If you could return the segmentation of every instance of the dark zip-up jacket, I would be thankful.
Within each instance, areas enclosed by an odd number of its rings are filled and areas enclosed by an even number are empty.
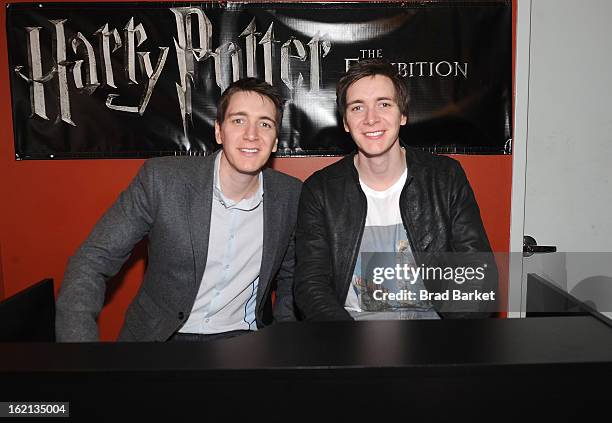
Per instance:
[[[366,220],[367,200],[360,186],[358,174],[354,164],[354,154],[350,154],[338,162],[315,173],[304,183],[300,201],[296,239],[297,268],[295,273],[294,298],[303,318],[307,320],[352,320],[344,306],[357,259]],[[407,179],[400,196],[401,218],[418,265],[436,266],[450,257],[442,253],[459,253],[460,261],[455,266],[484,266],[486,277],[482,280],[473,280],[460,285],[444,280],[426,280],[425,284],[429,292],[443,292],[457,287],[466,292],[477,290],[483,292],[497,291],[497,269],[473,193],[461,165],[453,159],[428,153],[411,147],[406,147]],[[434,308],[443,318],[485,317],[495,310],[495,303],[491,301],[433,301]]]

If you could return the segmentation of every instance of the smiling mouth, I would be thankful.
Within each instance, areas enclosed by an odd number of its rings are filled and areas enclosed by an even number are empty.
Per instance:
[[[256,153],[260,150],[256,148],[240,148],[239,150],[244,153]]]
[[[381,130],[379,131],[367,132],[363,134],[367,137],[369,137],[374,138],[379,137],[385,133],[383,132],[385,131]]]

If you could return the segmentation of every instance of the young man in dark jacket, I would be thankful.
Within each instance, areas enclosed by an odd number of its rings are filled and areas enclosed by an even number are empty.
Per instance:
[[[314,174],[305,182],[301,196],[296,237],[297,262],[294,292],[295,300],[304,318],[310,320],[430,319],[461,317],[488,316],[495,306],[497,282],[497,270],[472,190],[459,163],[447,157],[434,155],[402,145],[399,138],[399,128],[407,122],[408,90],[392,65],[382,60],[368,60],[355,63],[337,85],[337,104],[345,128],[357,146],[357,152]]]

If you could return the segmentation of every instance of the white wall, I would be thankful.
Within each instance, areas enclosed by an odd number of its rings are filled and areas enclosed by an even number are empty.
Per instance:
[[[608,0],[532,0],[529,90],[529,107],[526,210],[525,233],[537,234],[538,243],[558,245],[560,251],[612,251],[612,31],[609,24],[612,19],[612,2]]]
[[[528,88],[526,134],[527,142],[524,208],[524,233],[534,236],[540,245],[557,245],[558,251],[569,253],[564,256],[544,259],[560,267],[565,262],[565,268],[549,268],[548,273],[558,278],[557,282],[569,291],[586,297],[581,300],[595,300],[602,311],[612,311],[612,269],[612,31],[609,24],[612,19],[612,0],[532,0],[528,2],[519,0],[519,9],[522,3],[531,5],[529,36]],[[517,101],[517,120],[525,103]],[[553,264],[535,264],[524,262],[529,266],[553,266]],[[519,225],[514,224],[512,230],[516,234]],[[604,252],[607,254],[585,254],[588,252]],[[580,286],[576,286],[585,279],[593,277]]]

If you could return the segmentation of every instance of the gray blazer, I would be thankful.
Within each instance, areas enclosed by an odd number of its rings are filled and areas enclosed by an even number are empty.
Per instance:
[[[56,338],[62,342],[97,341],[99,337],[96,320],[104,304],[106,281],[117,273],[128,258],[135,244],[143,238],[148,236],[148,265],[139,291],[127,311],[119,340],[130,341],[165,341],[184,324],[191,312],[206,265],[213,190],[214,155],[206,157],[171,157],[157,158],[146,161],[136,177],[96,225],[89,237],[69,261],[56,304]],[[256,301],[256,321],[259,328],[277,321],[294,320],[292,285],[295,260],[294,237],[301,186],[300,180],[266,168],[263,172],[264,188],[264,231],[262,261]],[[272,312],[271,292],[276,288],[276,303]]]

